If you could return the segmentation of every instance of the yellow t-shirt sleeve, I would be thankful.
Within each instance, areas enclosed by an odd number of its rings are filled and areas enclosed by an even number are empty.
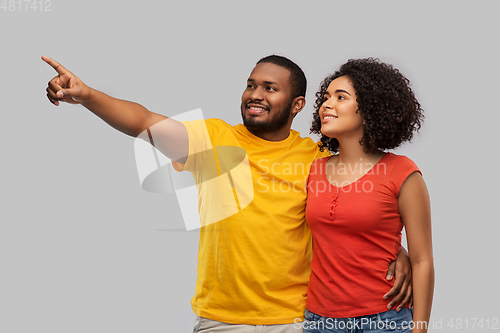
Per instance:
[[[323,151],[322,151],[319,149],[319,145],[322,143],[319,141],[315,143],[318,145],[318,153],[316,157],[316,159],[319,159],[325,157],[330,156],[333,154],[325,147]]]
[[[175,170],[179,172],[184,171],[191,171],[195,169],[198,159],[199,154],[205,151],[209,151],[213,149],[212,142],[216,127],[214,127],[214,120],[208,119],[210,120],[203,120],[185,121],[181,123],[186,127],[188,135],[189,145],[188,156],[184,164],[173,161],[171,162]]]

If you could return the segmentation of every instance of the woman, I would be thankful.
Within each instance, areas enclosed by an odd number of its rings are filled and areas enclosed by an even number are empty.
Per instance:
[[[375,59],[369,58],[349,61],[322,82],[316,101],[311,132],[321,134],[322,149],[328,149],[335,155],[317,160],[312,167],[309,179],[306,215],[314,240],[314,250],[303,332],[349,332],[355,328],[359,332],[426,332],[431,310],[434,279],[429,196],[420,171],[409,158],[383,151],[398,147],[401,143],[411,140],[415,131],[420,129],[423,111],[410,87],[409,81],[396,69]],[[413,269],[413,313],[408,307],[398,311],[387,308],[390,301],[377,297],[392,284],[384,278],[384,269],[396,256],[401,246],[401,232],[404,225],[406,230],[408,249]]]

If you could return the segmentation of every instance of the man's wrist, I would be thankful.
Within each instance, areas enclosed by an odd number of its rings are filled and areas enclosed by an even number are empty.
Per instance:
[[[81,103],[84,107],[89,108],[90,108],[95,105],[95,103],[99,97],[99,93],[101,93],[101,92],[92,88],[88,87],[88,91],[86,95],[83,99]]]

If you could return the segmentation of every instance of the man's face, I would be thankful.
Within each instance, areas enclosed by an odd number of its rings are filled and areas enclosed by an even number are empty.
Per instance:
[[[290,72],[286,68],[270,63],[260,63],[252,71],[247,81],[247,86],[242,95],[241,111],[244,125],[253,133],[269,133],[278,131],[288,125],[291,120],[291,106],[292,108],[291,88],[289,81]]]

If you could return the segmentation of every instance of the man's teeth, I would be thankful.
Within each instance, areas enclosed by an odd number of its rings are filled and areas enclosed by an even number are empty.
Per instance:
[[[251,109],[259,111],[266,111],[266,109],[258,107],[250,107]]]

